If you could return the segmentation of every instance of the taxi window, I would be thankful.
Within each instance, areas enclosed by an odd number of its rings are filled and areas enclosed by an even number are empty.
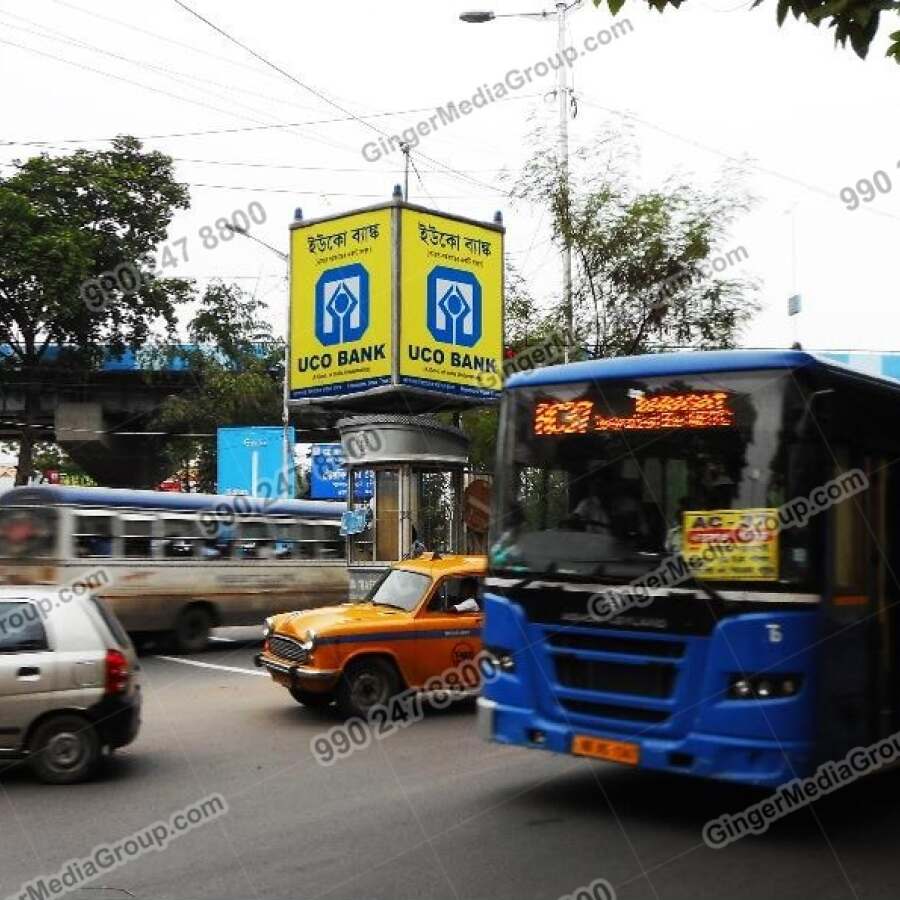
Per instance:
[[[478,580],[470,575],[465,577],[451,577],[442,581],[429,603],[428,610],[432,612],[452,612],[454,606],[468,599],[478,600]]]

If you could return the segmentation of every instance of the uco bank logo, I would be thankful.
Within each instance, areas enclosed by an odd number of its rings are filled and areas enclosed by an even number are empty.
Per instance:
[[[315,298],[315,329],[316,337],[322,345],[331,346],[360,340],[368,329],[370,300],[369,275],[363,264],[356,263],[324,271],[316,283]]]
[[[427,325],[432,337],[438,342],[471,348],[478,343],[482,334],[482,295],[481,286],[475,275],[470,272],[437,265],[430,273],[427,280]]]

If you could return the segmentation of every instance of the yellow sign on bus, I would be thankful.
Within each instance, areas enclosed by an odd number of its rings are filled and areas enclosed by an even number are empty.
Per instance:
[[[683,513],[682,538],[682,554],[695,574],[711,580],[756,581],[777,579],[779,570],[779,529],[778,510],[773,508],[754,508],[752,509],[687,511]]]

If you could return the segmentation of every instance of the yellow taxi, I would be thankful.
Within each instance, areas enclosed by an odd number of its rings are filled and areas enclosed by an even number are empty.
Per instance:
[[[344,715],[365,717],[370,709],[384,705],[402,689],[420,690],[429,681],[475,658],[480,653],[482,616],[478,594],[479,581],[486,573],[486,557],[430,554],[393,564],[363,601],[273,616],[265,622],[263,651],[254,662],[268,671],[276,682],[286,688],[297,702],[313,708],[323,708],[336,701]]]

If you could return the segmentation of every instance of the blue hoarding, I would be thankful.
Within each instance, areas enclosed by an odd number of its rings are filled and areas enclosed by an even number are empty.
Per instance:
[[[344,455],[340,444],[313,444],[311,450],[310,499],[327,499],[346,500],[348,487],[347,471],[344,467]],[[366,499],[372,496],[374,488],[374,474],[370,471],[360,472],[357,478],[356,499]]]
[[[284,469],[283,429],[279,427],[241,427],[221,427],[217,431],[217,492],[221,494],[244,495],[265,498],[295,498],[295,486],[293,451],[295,439],[294,428],[288,428],[288,459],[289,471],[286,478]]]

